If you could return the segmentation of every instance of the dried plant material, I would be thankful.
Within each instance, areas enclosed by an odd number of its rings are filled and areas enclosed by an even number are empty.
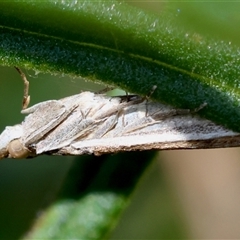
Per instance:
[[[122,97],[109,97],[102,95],[89,92],[84,92],[79,94],[58,100],[53,100],[42,102],[22,111],[22,113],[29,114],[22,123],[12,127],[7,127],[0,136],[0,158],[7,157],[19,158],[32,157],[41,154],[66,155],[74,155],[91,154],[100,155],[106,153],[115,153],[121,151],[128,151],[158,149],[180,149],[228,147],[238,146],[240,142],[240,134],[224,128],[208,120],[200,118],[196,114],[192,114],[189,109],[177,109],[160,103],[145,101],[138,97],[128,97],[129,101],[124,101]]]

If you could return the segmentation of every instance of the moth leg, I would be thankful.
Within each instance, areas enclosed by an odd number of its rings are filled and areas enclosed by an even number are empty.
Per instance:
[[[125,115],[126,109],[122,108],[124,109],[120,109],[117,114],[117,115],[119,119],[120,115],[122,115],[122,126],[125,127],[126,125],[125,119]]]
[[[103,94],[114,89],[114,87],[113,87],[108,86],[98,91],[97,94]]]
[[[148,115],[148,103],[151,96],[153,94],[157,87],[155,84],[152,88],[151,92],[146,96],[144,100],[146,100],[146,108],[145,117],[149,116]]]
[[[28,106],[30,102],[30,95],[28,94],[29,92],[29,82],[26,77],[25,75],[21,70],[21,69],[15,66],[16,71],[17,70],[21,77],[23,81],[24,85],[24,94],[22,104],[22,109],[26,109]]]
[[[201,110],[202,109],[206,106],[207,106],[207,103],[205,102],[198,107],[192,110],[190,109],[173,109],[175,108],[168,110],[170,111],[165,112],[165,113],[160,110],[154,113],[152,116],[154,119],[160,120],[175,116],[181,115],[194,114]]]
[[[205,102],[198,107],[193,109],[194,110],[188,109],[176,109],[174,110],[175,112],[173,116],[178,115],[194,114],[198,112],[202,109],[207,106],[207,103]]]
[[[137,98],[140,99],[141,98],[142,99],[140,96],[136,95],[129,94],[126,90],[125,92],[125,96],[121,96],[121,99],[127,102],[133,101],[133,98]]]
[[[196,108],[191,111],[192,113],[196,113],[208,105],[207,104],[205,101],[204,103],[200,105],[200,106]]]
[[[138,95],[132,95],[126,94],[128,95],[120,96],[115,96],[121,99],[121,102],[119,103],[130,103],[127,105],[137,104],[142,102],[146,99]],[[112,98],[114,98],[113,96]]]

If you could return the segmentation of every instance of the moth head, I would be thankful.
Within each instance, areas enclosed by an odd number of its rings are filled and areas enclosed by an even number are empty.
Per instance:
[[[10,144],[13,140],[21,138],[23,134],[23,130],[21,125],[14,125],[16,126],[6,127],[4,130],[0,135],[0,159],[5,157],[9,157],[9,151],[8,149]]]
[[[9,143],[8,148],[9,157],[14,158],[20,159],[21,158],[26,158],[30,153],[30,151],[24,146],[20,140],[21,139],[15,139],[13,140]]]

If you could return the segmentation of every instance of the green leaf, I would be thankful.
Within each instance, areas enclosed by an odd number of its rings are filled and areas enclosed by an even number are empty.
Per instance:
[[[114,156],[88,157],[77,159],[66,179],[61,192],[54,204],[47,209],[37,221],[31,231],[26,237],[28,239],[105,239],[116,224],[121,212],[125,209],[129,202],[130,195],[133,191],[137,183],[144,172],[155,156],[154,152],[146,151],[144,152],[126,153],[118,154]]]
[[[207,38],[195,32],[187,31],[175,24],[177,19],[164,12],[160,17],[120,2],[110,1],[47,1],[41,2],[19,1],[9,2],[1,1],[0,6],[1,11],[0,22],[0,63],[7,66],[16,65],[33,69],[37,71],[68,74],[72,76],[82,76],[88,79],[120,87],[128,91],[147,96],[155,84],[157,88],[152,95],[153,99],[184,108],[196,108],[206,101],[208,105],[199,114],[216,122],[224,125],[239,132],[240,111],[239,92],[239,48],[227,42]]]
[[[179,13],[173,4],[172,8],[173,12],[169,14],[169,9],[163,7],[161,15],[149,13],[121,2],[111,1],[46,1],[42,2],[28,1],[0,1],[1,12],[0,19],[0,64],[10,66],[15,65],[42,72],[48,72],[54,74],[67,74],[71,76],[82,76],[95,81],[99,81],[125,89],[145,96],[150,93],[154,85],[158,86],[151,98],[179,107],[188,108],[194,108],[206,101],[208,105],[199,114],[238,131],[240,114],[239,109],[239,47],[225,37],[224,40],[211,38],[195,30],[196,26],[183,28],[180,22],[183,18],[184,8]],[[133,160],[122,157],[119,164],[102,161],[96,172],[93,167],[88,171],[81,172],[75,165],[76,174],[65,185],[62,193],[55,203],[43,214],[29,235],[33,238],[57,238],[66,236],[86,238],[95,237],[101,239],[112,228],[120,213],[126,206],[135,185],[151,158],[147,153],[132,156]],[[129,181],[123,188],[119,188],[117,180],[124,180],[127,168],[129,171]],[[219,12],[214,12],[219,26],[227,21],[220,21]],[[132,173],[143,157],[145,161],[137,170],[136,174]],[[201,15],[208,6],[204,5],[199,12],[204,21],[206,15]],[[121,166],[121,176],[119,179],[115,168]],[[98,159],[94,159],[93,166],[97,164]],[[88,174],[90,178],[86,181]]]

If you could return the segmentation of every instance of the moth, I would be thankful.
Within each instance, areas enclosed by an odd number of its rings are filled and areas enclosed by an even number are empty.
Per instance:
[[[107,153],[115,153],[121,151],[128,151],[158,149],[184,149],[203,148],[228,147],[238,146],[240,141],[240,134],[227,129],[208,120],[199,117],[196,112],[188,109],[176,109],[167,105],[147,100],[138,96],[120,97],[109,97],[101,94],[97,94],[90,92],[84,92],[58,100],[51,100],[39,103],[29,108],[26,108],[29,102],[28,91],[24,90],[24,95],[23,108],[22,113],[27,115],[22,123],[14,126],[6,127],[0,136],[0,158],[19,158],[34,157],[41,154],[66,155],[73,155],[92,154],[99,155]],[[28,84],[25,83],[25,88],[28,88]]]
[[[138,98],[128,101],[123,101],[121,97],[109,97],[89,92],[85,92],[58,100],[52,100],[39,103],[21,112],[27,115],[22,123],[5,129],[0,136],[0,158],[4,157],[23,158],[36,156],[43,153],[61,155],[74,155],[91,154],[100,155],[104,153],[113,153],[121,151],[145,150],[154,149],[172,149],[203,148],[226,147],[239,145],[240,134],[224,128],[208,120],[200,118],[195,114],[191,114],[189,110],[177,109],[160,103],[145,101],[139,102]]]

